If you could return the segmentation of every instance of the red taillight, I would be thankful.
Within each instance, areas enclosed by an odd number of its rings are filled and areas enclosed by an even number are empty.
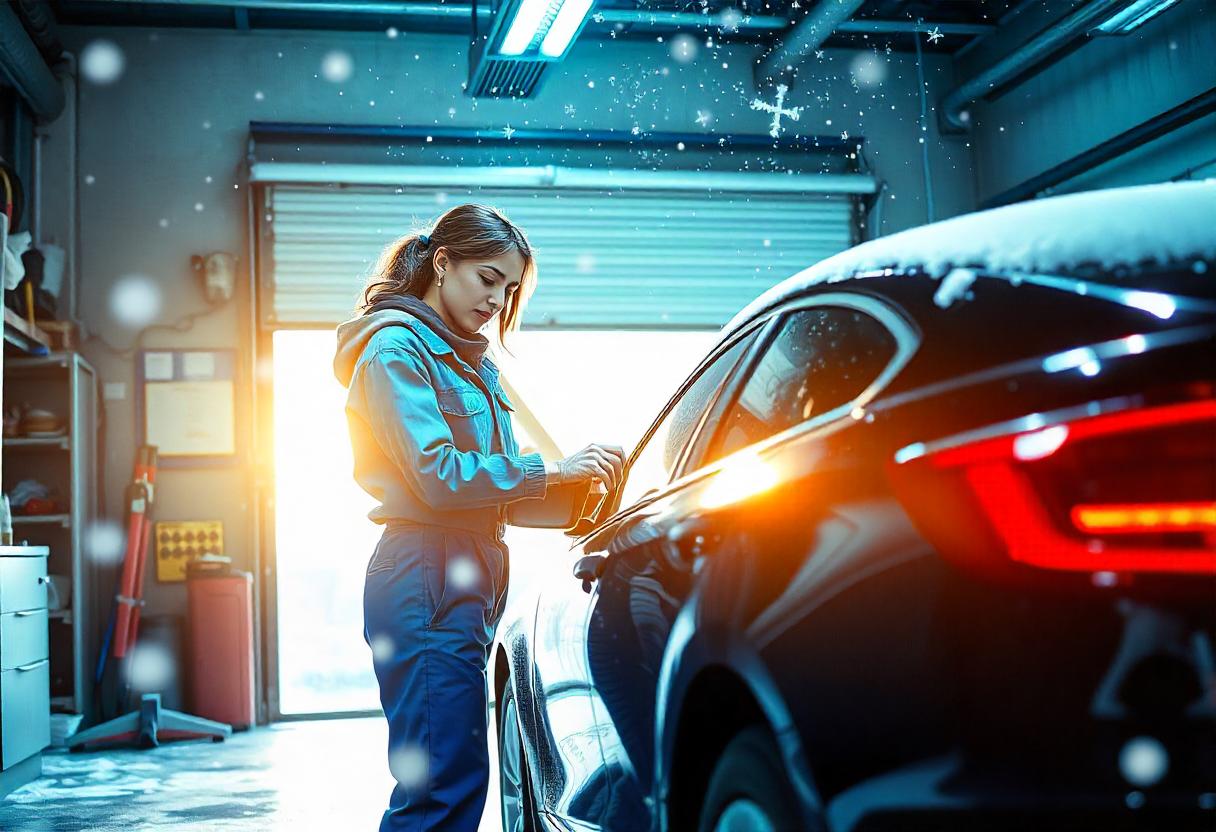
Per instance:
[[[978,506],[987,529],[1011,561],[1044,569],[1099,572],[1158,572],[1216,574],[1216,401],[1205,400],[1060,421],[1048,426],[924,450],[904,449],[892,470],[893,482],[916,518],[955,552],[968,549],[967,536],[948,524],[967,525],[967,506]],[[936,504],[925,495],[927,491],[950,496]]]
[[[1071,515],[1074,525],[1082,532],[1093,534],[1142,534],[1148,532],[1216,532],[1216,503],[1163,503],[1159,504],[1113,505],[1079,505],[1072,508]]]

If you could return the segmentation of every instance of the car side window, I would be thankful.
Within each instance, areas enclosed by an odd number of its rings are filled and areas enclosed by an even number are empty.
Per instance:
[[[638,501],[649,491],[662,488],[669,482],[682,450],[691,438],[703,412],[712,405],[731,369],[738,363],[755,337],[754,332],[737,341],[708,365],[677,400],[670,402],[659,424],[639,448],[635,449],[618,506],[627,507]]]
[[[864,312],[844,307],[818,307],[792,312],[786,317],[719,425],[720,437],[706,458],[707,463],[841,406],[856,398],[876,379],[896,354],[896,339],[879,321]]]

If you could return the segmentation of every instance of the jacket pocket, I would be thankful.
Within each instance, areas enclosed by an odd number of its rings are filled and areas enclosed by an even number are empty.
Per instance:
[[[485,449],[489,432],[490,415],[487,400],[480,390],[470,387],[450,387],[436,389],[436,397],[439,407],[448,425],[456,447],[463,451],[481,451]]]
[[[484,397],[480,391],[473,388],[461,388],[454,387],[437,389],[436,394],[439,406],[444,413],[457,416],[473,416],[485,410],[487,404]]]

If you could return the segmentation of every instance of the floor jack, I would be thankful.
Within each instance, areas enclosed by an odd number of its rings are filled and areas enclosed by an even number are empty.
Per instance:
[[[144,445],[139,449],[133,479],[127,489],[127,544],[114,605],[103,643],[95,675],[95,689],[100,690],[107,663],[107,652],[120,668],[136,641],[142,597],[146,555],[152,526],[150,516],[154,501],[157,455],[155,446]],[[161,707],[160,693],[142,695],[139,709],[72,735],[67,742],[70,751],[80,751],[89,743],[118,743],[134,740],[140,748],[157,747],[162,740],[210,737],[217,743],[232,735],[232,726]],[[120,687],[118,696],[119,708],[126,702],[129,694],[129,682],[124,682]]]

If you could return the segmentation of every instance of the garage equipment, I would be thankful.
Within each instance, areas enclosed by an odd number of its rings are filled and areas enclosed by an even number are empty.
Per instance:
[[[127,544],[109,626],[103,643],[94,682],[99,690],[107,665],[108,652],[117,663],[120,678],[124,678],[118,697],[119,709],[125,704],[130,691],[124,660],[134,646],[138,631],[139,613],[142,606],[143,575],[151,525],[150,514],[154,503],[157,451],[155,446],[145,445],[138,450],[133,479],[127,489]],[[162,708],[159,693],[149,693],[142,696],[139,709],[73,735],[67,743],[71,751],[80,751],[88,743],[121,743],[133,740],[142,748],[156,747],[163,740],[210,736],[215,742],[231,735],[232,726]]]
[[[192,662],[190,708],[201,716],[228,724],[238,730],[252,726],[255,720],[252,579],[251,573],[232,570],[229,558],[205,557],[190,562],[187,567],[187,585],[190,653]]]

